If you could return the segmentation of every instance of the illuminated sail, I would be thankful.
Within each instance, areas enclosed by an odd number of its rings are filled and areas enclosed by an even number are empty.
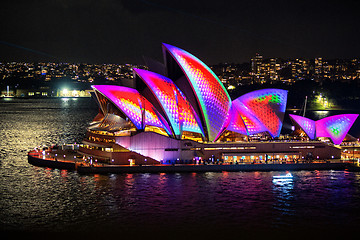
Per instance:
[[[101,94],[110,101],[134,124],[137,129],[144,129],[146,125],[158,127],[163,128],[169,133],[169,127],[166,122],[163,118],[156,110],[150,102],[142,96],[140,94],[137,90],[125,87],[120,86],[108,85],[96,85],[91,87]]]
[[[315,137],[315,132],[316,128],[315,125],[315,121],[307,118],[305,117],[300,116],[291,114],[289,114],[290,118],[292,118],[301,128],[307,135],[310,139],[314,139]]]
[[[242,109],[243,115],[249,123],[247,128],[249,133],[252,132],[257,132],[261,129],[265,128],[264,132],[265,131],[269,132],[272,137],[278,137],[280,134],[283,122],[286,107],[287,97],[287,91],[279,89],[261,89],[263,90],[258,90],[245,94],[233,101],[238,107],[241,106],[239,103],[243,104]],[[255,124],[259,126],[254,126],[256,130],[248,130],[251,128],[250,121],[251,117],[256,119],[262,124]],[[253,120],[252,122],[257,122]]]
[[[166,116],[171,127],[175,135],[180,138],[183,131],[189,131],[204,134],[199,126],[200,120],[197,120],[197,117],[189,102],[183,94],[173,82],[172,80],[166,77],[156,73],[150,71],[139,69],[133,69],[136,74],[144,81],[149,88],[161,107],[163,112],[165,112]]]
[[[328,137],[332,140],[334,144],[340,144],[343,140],[353,124],[357,118],[359,114],[342,114],[340,115],[336,115],[324,118],[315,122],[316,128],[316,136],[319,137]]]
[[[200,60],[193,55],[179,48],[167,44],[163,44],[165,51],[168,51],[175,60],[185,75],[191,87],[197,102],[197,106],[192,106],[198,108],[197,110],[201,115],[202,122],[204,125],[205,134],[208,140],[212,141],[216,140],[226,124],[226,118],[231,106],[231,100],[225,88],[219,79],[208,66],[207,66]]]

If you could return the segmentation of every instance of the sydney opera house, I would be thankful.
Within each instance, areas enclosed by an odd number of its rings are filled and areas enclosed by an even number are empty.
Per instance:
[[[204,161],[231,163],[248,163],[274,161],[296,161],[310,157],[321,159],[340,158],[340,149],[334,145],[341,142],[358,115],[348,115],[315,121],[292,114],[291,119],[312,139],[321,136],[330,138],[334,144],[330,144],[320,141],[252,141],[253,137],[259,134],[273,138],[279,137],[283,123],[287,100],[287,91],[279,89],[263,89],[251,92],[232,100],[222,83],[209,67],[196,57],[188,52],[174,46],[163,43],[162,47],[164,60],[163,64],[153,62],[148,65],[149,70],[133,69],[135,87],[108,85],[96,85],[92,87],[99,107],[99,113],[90,125],[79,152],[88,157],[109,164],[147,164],[192,163]]]

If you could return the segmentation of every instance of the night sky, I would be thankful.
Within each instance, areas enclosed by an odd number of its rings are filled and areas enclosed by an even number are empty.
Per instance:
[[[3,0],[0,9],[0,61],[51,61],[97,63],[142,63],[143,55],[162,61],[161,43],[165,42],[179,47],[192,53],[208,64],[216,64],[222,62],[232,62],[237,63],[248,62],[255,53],[260,53],[266,58],[274,57],[287,58],[311,58],[320,56],[326,58],[347,58],[360,57],[360,9],[358,1],[322,1],[318,3],[306,0],[298,1],[237,1],[183,0],[179,1],[153,0],[63,0],[25,1]]]

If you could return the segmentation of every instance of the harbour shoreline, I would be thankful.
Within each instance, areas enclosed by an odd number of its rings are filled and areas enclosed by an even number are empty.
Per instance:
[[[279,163],[265,164],[177,164],[139,165],[129,166],[131,165],[117,165],[97,164],[93,165],[85,164],[76,160],[65,159],[63,160],[57,160],[44,157],[39,153],[35,153],[32,151],[28,153],[28,162],[33,165],[41,167],[46,167],[76,171],[81,174],[106,174],[129,173],[164,173],[197,172],[220,172],[224,171],[228,172],[243,171],[249,172],[250,171],[297,171],[306,170],[310,171],[319,170],[337,170],[360,171],[360,168],[348,162],[332,162],[330,161],[322,163],[287,163],[283,164]]]

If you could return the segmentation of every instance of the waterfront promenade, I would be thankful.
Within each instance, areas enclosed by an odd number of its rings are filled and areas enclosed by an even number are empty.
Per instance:
[[[308,163],[293,163],[251,164],[178,164],[136,165],[132,166],[128,165],[89,164],[76,157],[76,152],[60,150],[57,154],[58,158],[55,158],[53,153],[51,154],[45,150],[40,152],[35,150],[28,153],[28,162],[33,165],[43,167],[73,170],[83,174],[96,174],[131,173],[156,173],[165,172],[169,173],[182,172],[217,172],[226,171],[230,172],[241,171],[277,171],[324,170],[339,170],[360,171],[360,168],[349,162],[335,161],[328,161]]]

